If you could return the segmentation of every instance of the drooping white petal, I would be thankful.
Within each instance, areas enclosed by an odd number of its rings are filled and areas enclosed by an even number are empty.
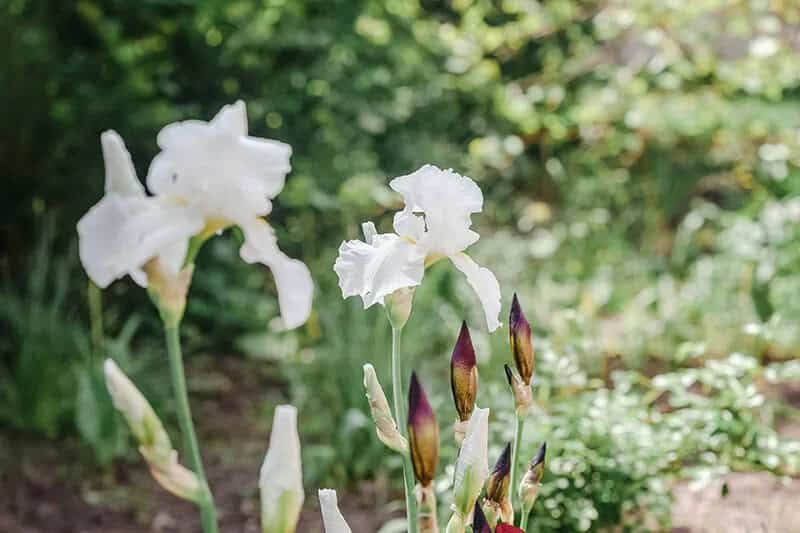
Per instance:
[[[470,214],[482,211],[483,197],[478,185],[471,179],[449,170],[442,170],[432,165],[425,165],[413,173],[393,179],[390,183],[390,187],[402,195],[406,205],[404,212],[395,217],[395,230],[401,235],[418,232],[419,224],[412,217],[416,213],[423,214],[426,231],[419,239],[419,243],[429,252],[449,256],[462,251],[479,239],[479,235],[470,229],[471,223]]]
[[[259,262],[270,268],[275,280],[281,315],[285,327],[291,329],[299,326],[306,322],[310,314],[313,294],[313,282],[308,268],[302,261],[288,257],[278,247],[274,231],[263,219],[253,218],[244,222],[241,226],[245,237],[245,241],[240,250],[240,255],[245,262],[250,263]]]
[[[146,277],[141,270],[147,261],[163,254],[169,259],[161,266],[176,274],[186,253],[185,242],[203,228],[202,218],[188,209],[178,206],[166,206],[157,199],[117,193],[108,193],[80,219],[77,225],[79,240],[79,255],[85,270],[95,284],[102,288],[129,273],[139,285],[146,286]]]
[[[339,510],[336,491],[329,489],[319,489],[318,494],[325,533],[351,533],[351,529],[347,523]]]
[[[297,409],[290,405],[280,405],[275,411],[268,450],[260,472],[259,485],[261,499],[262,523],[265,531],[283,532],[275,528],[275,524],[288,524],[287,531],[293,532],[304,499],[300,441],[297,429]]]
[[[488,460],[488,427],[489,409],[475,408],[470,418],[457,460],[454,484],[454,505],[464,516],[471,511],[489,473]]]
[[[131,157],[121,137],[116,131],[110,130],[101,133],[101,143],[105,169],[105,194],[114,193],[141,197],[145,196],[144,189],[137,177]]]
[[[179,196],[208,215],[237,221],[244,217],[266,215],[271,209],[271,200],[283,189],[286,175],[290,170],[291,147],[285,143],[248,136],[245,103],[239,101],[232,105],[226,106],[209,122],[195,120],[173,123],[162,129],[158,136],[158,145],[162,150],[151,163],[147,179],[148,186],[155,194],[170,194]]]
[[[489,331],[495,331],[501,324],[498,317],[501,309],[501,297],[499,284],[494,274],[488,269],[480,266],[465,253],[459,253],[449,257],[458,270],[465,274],[468,282],[478,296],[483,307]]]
[[[346,241],[341,244],[334,268],[339,278],[339,282],[344,298],[356,295],[361,296],[365,309],[376,303],[383,304],[384,298],[398,289],[420,285],[424,272],[424,256],[414,244],[394,234],[378,234],[373,236],[370,244],[357,240]]]

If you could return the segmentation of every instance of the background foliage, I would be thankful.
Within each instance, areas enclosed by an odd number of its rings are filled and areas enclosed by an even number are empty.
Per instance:
[[[155,400],[169,392],[157,371],[162,361],[157,322],[142,293],[125,280],[103,294],[105,338],[93,334],[85,279],[75,259],[74,224],[103,190],[98,134],[109,127],[119,130],[140,166],[155,154],[155,134],[164,123],[186,117],[210,117],[224,102],[246,99],[252,134],[285,140],[294,146],[293,171],[273,213],[283,249],[311,264],[318,287],[313,319],[301,332],[279,333],[269,328],[276,311],[269,275],[237,260],[236,233],[210,244],[201,255],[187,322],[188,351],[244,353],[259,364],[277,361],[303,411],[331,416],[307,416],[309,477],[344,482],[372,475],[377,467],[392,468],[371,433],[359,384],[362,361],[385,371],[387,332],[379,311],[361,312],[358,302],[342,302],[331,268],[339,241],[356,236],[360,221],[370,218],[387,228],[398,199],[387,189],[387,179],[429,162],[458,169],[478,180],[486,197],[485,214],[474,217],[484,236],[475,254],[498,273],[506,301],[518,290],[542,344],[536,388],[543,410],[529,436],[531,451],[547,436],[555,452],[537,527],[575,529],[637,521],[643,511],[661,523],[667,519],[669,481],[682,476],[709,477],[732,467],[797,473],[797,449],[774,434],[775,419],[793,411],[762,394],[766,383],[798,379],[795,359],[800,341],[798,222],[800,218],[800,8],[788,1],[548,0],[365,1],[205,0],[201,2],[46,1],[8,0],[0,3],[0,39],[6,52],[0,70],[5,110],[0,132],[5,191],[0,200],[0,322],[7,333],[0,342],[0,425],[53,438],[79,433],[101,462],[125,452],[126,439],[99,386],[95,357],[102,344],[122,359]],[[452,416],[446,379],[447,355],[462,317],[469,318],[481,353],[484,399],[505,397],[499,368],[507,353],[503,333],[486,336],[472,296],[459,276],[437,265],[419,293],[406,344],[409,364],[425,370],[444,426]]]

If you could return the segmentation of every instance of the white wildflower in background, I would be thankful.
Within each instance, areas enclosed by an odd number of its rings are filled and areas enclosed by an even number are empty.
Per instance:
[[[443,258],[448,258],[463,273],[481,301],[489,328],[492,332],[499,327],[500,297],[499,283],[493,273],[475,262],[463,251],[480,238],[471,228],[471,214],[482,212],[483,198],[481,191],[473,180],[449,170],[443,170],[431,165],[425,165],[414,173],[393,179],[389,186],[402,195],[405,202],[405,208],[394,216],[394,233],[378,234],[372,222],[364,225],[365,241],[351,240],[342,243],[334,268],[337,274],[344,297],[359,295],[367,308],[377,303],[384,304],[384,299],[400,289],[418,286],[422,281],[425,268]]]

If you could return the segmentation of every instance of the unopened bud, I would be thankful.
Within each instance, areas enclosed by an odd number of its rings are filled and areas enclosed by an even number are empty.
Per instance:
[[[476,506],[474,511],[473,522],[473,533],[491,533],[491,527],[487,521],[483,511],[480,506]]]
[[[153,476],[162,487],[181,498],[197,502],[203,497],[203,487],[195,474],[179,464],[177,454],[163,425],[149,403],[131,381],[119,368],[113,360],[107,359],[104,364],[104,370],[106,386],[116,409],[122,413],[139,445],[139,451],[147,462]]]
[[[336,490],[322,489],[318,491],[318,495],[325,533],[351,533],[351,530],[341,513],[338,506]]]
[[[406,453],[408,450],[408,444],[406,439],[399,433],[398,428],[392,414],[385,394],[379,382],[373,366],[370,364],[363,365],[364,379],[364,384],[368,401],[378,437],[386,446],[400,453]]]
[[[428,486],[434,478],[438,463],[439,447],[439,429],[437,421],[424,391],[417,378],[416,373],[412,373],[409,390],[408,429],[410,453],[415,476],[418,482],[424,487]]]
[[[268,450],[261,469],[259,483],[261,498],[261,517],[263,533],[295,533],[304,498],[300,442],[297,430],[297,411],[292,405],[280,405],[275,411]]]
[[[523,530],[507,523],[499,523],[495,529],[495,533],[525,533]]]
[[[478,373],[475,352],[467,325],[463,321],[462,326],[451,357],[451,386],[455,405],[459,421],[464,422],[469,420],[475,405],[478,383]]]
[[[385,298],[385,307],[391,326],[398,330],[403,328],[409,319],[412,310],[413,298],[415,290],[413,286],[396,290]]]
[[[508,443],[498,459],[487,480],[486,487],[486,495],[484,499],[483,506],[488,522],[493,526],[500,520],[508,522],[513,520],[513,512],[509,495],[509,489],[511,465],[511,443]]]
[[[519,498],[523,508],[523,512],[530,512],[535,502],[544,473],[547,444],[545,441],[539,449],[528,467],[525,474],[521,480],[518,491]]]
[[[527,385],[530,385],[532,376],[534,371],[534,355],[532,342],[530,325],[523,312],[520,305],[516,294],[514,294],[509,319],[509,335],[511,348],[515,365],[523,382]]]
[[[523,416],[528,413],[533,401],[532,392],[530,385],[525,384],[521,377],[508,364],[504,364],[504,369],[508,382],[514,396],[515,402],[515,410],[518,416]]]

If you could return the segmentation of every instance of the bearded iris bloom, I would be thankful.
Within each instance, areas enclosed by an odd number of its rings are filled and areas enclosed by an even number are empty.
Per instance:
[[[413,288],[421,284],[425,268],[444,258],[450,259],[454,266],[464,274],[482,304],[489,331],[499,328],[500,294],[498,281],[491,271],[480,266],[466,254],[465,250],[479,239],[479,235],[471,229],[471,214],[482,212],[483,198],[481,190],[471,178],[431,165],[426,165],[411,174],[395,178],[390,183],[391,188],[402,195],[406,206],[394,216],[394,233],[378,234],[372,222],[364,225],[364,240],[343,241],[334,266],[344,297],[361,296],[365,309],[377,303],[384,304],[386,298],[401,289]]]
[[[271,200],[281,191],[290,168],[291,147],[285,143],[248,136],[245,102],[239,101],[224,108],[209,122],[195,120],[173,123],[163,128],[156,139],[162,151],[152,160],[147,177],[147,184],[152,196],[147,194],[138,179],[129,153],[119,135],[111,130],[101,135],[106,174],[105,196],[78,222],[80,258],[89,276],[102,289],[117,279],[129,275],[141,286],[147,286],[154,276],[174,277],[193,260],[189,247],[230,226],[240,226],[245,238],[239,254],[248,263],[258,262],[270,268],[275,278],[282,319],[288,329],[305,323],[310,313],[313,285],[309,271],[302,262],[288,257],[279,250],[274,231],[263,218],[272,210]]]

